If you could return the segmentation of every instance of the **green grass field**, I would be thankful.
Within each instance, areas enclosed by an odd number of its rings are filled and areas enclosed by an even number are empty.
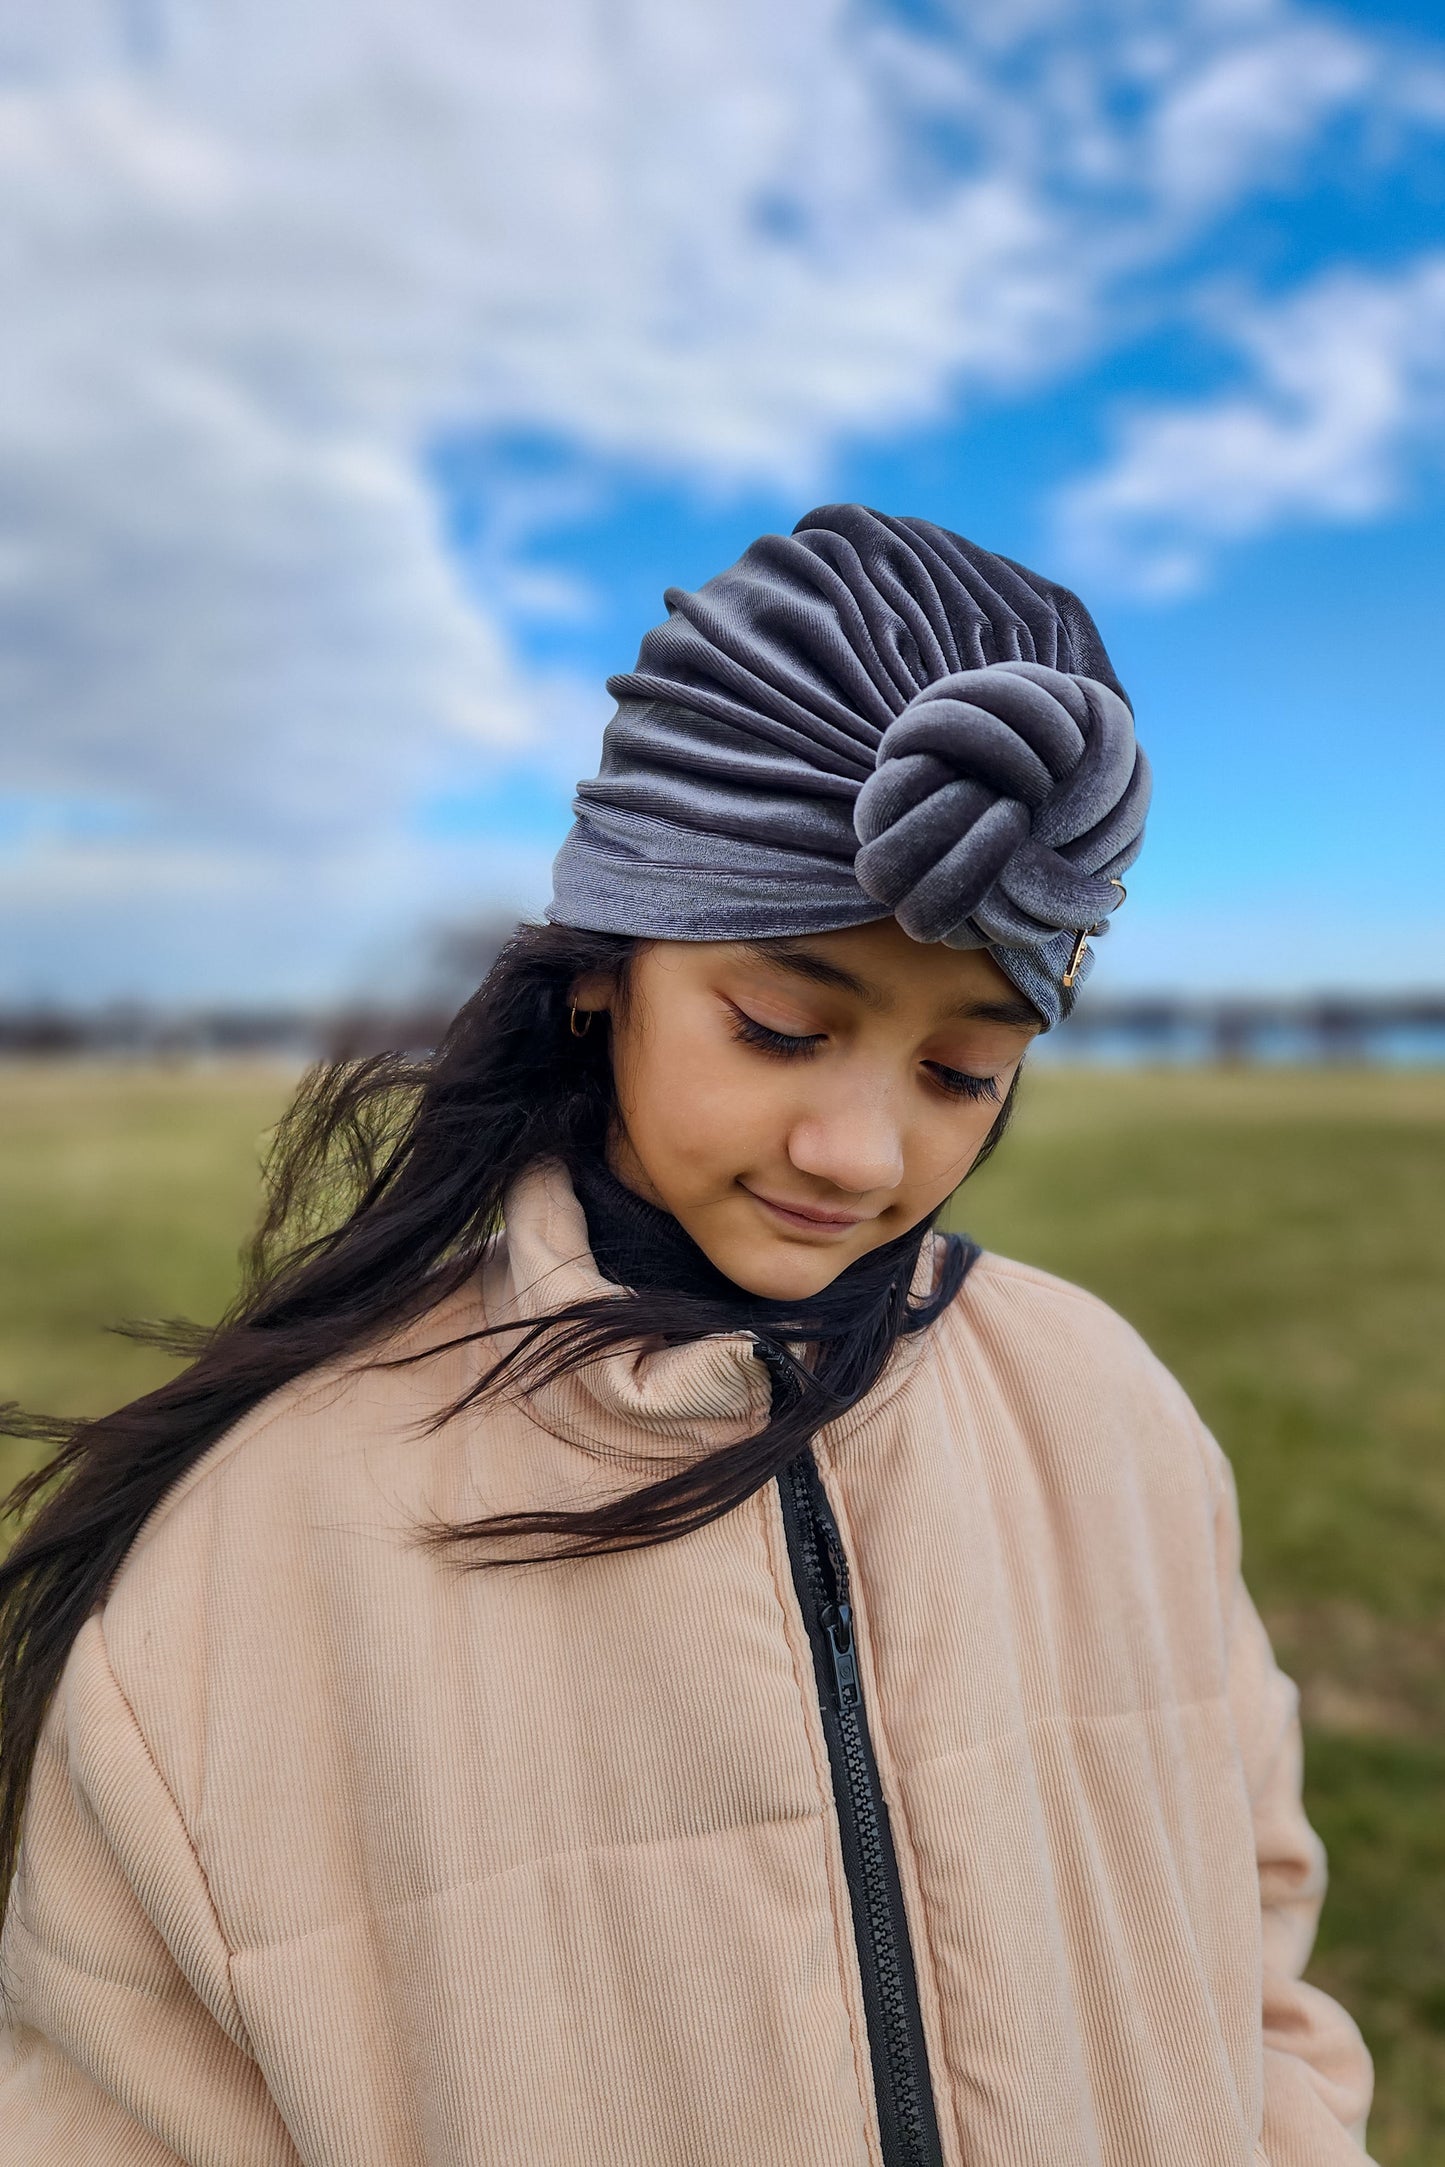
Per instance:
[[[1308,1807],[1331,1852],[1332,1886],[1311,1978],[1347,2002],[1377,2054],[1378,2096],[1370,2146],[1383,2167],[1437,2167],[1445,2157],[1445,1258],[1445,1074],[1353,1072],[1039,1072],[1028,1080],[1016,1126],[998,1157],[962,1194],[956,1220],[992,1248],[1044,1265],[1095,1290],[1130,1317],[1184,1382],[1236,1465],[1245,1524],[1247,1573],[1282,1660],[1304,1691]],[[0,1395],[60,1413],[94,1412],[143,1390],[166,1371],[162,1359],[103,1332],[119,1316],[217,1313],[232,1288],[235,1254],[255,1207],[257,1144],[288,1095],[288,1077],[265,1069],[104,1070],[62,1066],[0,1069]]]

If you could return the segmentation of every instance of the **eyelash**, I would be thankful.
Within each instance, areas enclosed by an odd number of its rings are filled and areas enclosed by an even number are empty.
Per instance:
[[[810,1059],[825,1041],[826,1034],[792,1035],[776,1031],[760,1023],[740,1009],[734,1008],[734,1038],[778,1059]],[[997,1080],[993,1076],[981,1077],[929,1062],[927,1067],[940,1089],[952,1097],[973,1100],[998,1100]]]
[[[792,1035],[776,1031],[760,1023],[740,1009],[733,1008],[735,1038],[779,1058],[810,1058],[823,1043],[826,1034]]]

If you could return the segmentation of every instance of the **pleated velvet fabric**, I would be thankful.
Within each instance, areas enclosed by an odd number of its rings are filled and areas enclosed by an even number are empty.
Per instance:
[[[599,774],[578,784],[574,824],[555,861],[549,918],[575,927],[670,940],[754,940],[836,930],[893,916],[915,940],[987,948],[1050,1028],[1069,1012],[1093,960],[1084,935],[1106,931],[1142,842],[1152,783],[1130,709],[1091,616],[1071,591],[934,524],[845,503],[810,511],[789,536],[765,535],[698,591],[667,590],[668,619],[645,634],[635,669],[607,680],[619,708],[606,730]]]
[[[760,1420],[768,1378],[743,1334],[643,1357],[617,1356],[534,1397],[427,1432],[420,1419],[468,1384],[484,1355],[460,1346],[404,1369],[321,1372],[278,1395],[214,1448],[157,1512],[73,1651],[36,1771],[3,1951],[9,2017],[0,2046],[0,2123],[6,2167],[599,2167],[879,2167],[878,2139],[849,1909],[812,1668],[773,1487],[683,1542],[607,1559],[479,1574],[415,1540],[419,1522],[587,1498]],[[1323,1893],[1324,1857],[1301,1807],[1297,1706],[1242,1582],[1230,1468],[1178,1386],[1122,1320],[1079,1289],[986,1252],[939,1323],[899,1345],[878,1386],[816,1443],[822,1476],[852,1562],[864,1689],[895,1836],[946,2160],[973,2167],[1361,2167],[1371,2063],[1349,2015],[1301,1979]],[[432,1347],[488,1317],[511,1320],[602,1289],[570,1184],[552,1167],[521,1183],[489,1272],[390,1350]]]

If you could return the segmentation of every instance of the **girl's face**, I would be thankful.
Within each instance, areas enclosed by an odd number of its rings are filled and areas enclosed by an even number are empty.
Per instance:
[[[609,1153],[615,1173],[634,1191],[673,1214],[720,1271],[754,1294],[793,1301],[817,1293],[854,1261],[930,1215],[964,1178],[983,1143],[1040,1019],[986,952],[916,943],[891,918],[862,928],[755,943],[650,942],[634,955],[624,1001],[601,977],[578,982],[577,1007],[612,1010],[612,1054],[620,1122]]]

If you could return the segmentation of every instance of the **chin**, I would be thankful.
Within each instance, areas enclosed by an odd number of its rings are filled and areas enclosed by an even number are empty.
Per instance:
[[[854,1261],[849,1255],[807,1250],[780,1242],[765,1249],[750,1249],[737,1257],[713,1257],[713,1261],[741,1288],[765,1299],[794,1301],[810,1299],[832,1283]]]

